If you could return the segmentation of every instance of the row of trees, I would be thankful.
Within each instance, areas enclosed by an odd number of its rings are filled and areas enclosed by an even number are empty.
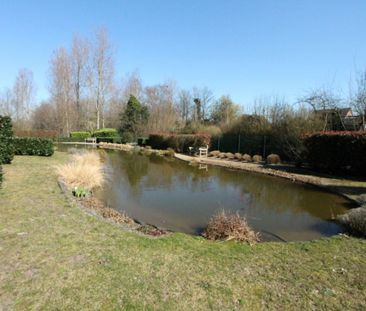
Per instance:
[[[26,68],[20,70],[12,88],[4,89],[0,94],[0,113],[13,117],[15,129],[48,129],[57,130],[60,135],[67,136],[71,131],[97,129],[101,127],[127,128],[131,127],[128,115],[131,115],[131,102],[141,106],[144,121],[132,131],[140,134],[155,132],[182,132],[187,133],[207,131],[212,133],[236,131],[235,128],[257,130],[259,123],[263,126],[278,124],[291,123],[306,130],[327,129],[315,116],[314,111],[325,111],[351,105],[362,119],[365,126],[366,100],[366,70],[358,75],[348,99],[342,99],[330,90],[319,89],[310,92],[293,104],[275,98],[256,100],[251,119],[247,116],[241,117],[243,113],[238,105],[233,102],[228,95],[215,99],[211,90],[206,87],[180,90],[174,81],[150,86],[145,86],[137,73],[130,74],[121,82],[117,82],[113,47],[106,29],[98,29],[91,40],[75,36],[69,48],[61,47],[54,51],[49,63],[49,99],[41,103],[35,103],[35,86],[32,72]],[[247,120],[256,120],[254,125]],[[296,128],[290,131],[297,132]]]

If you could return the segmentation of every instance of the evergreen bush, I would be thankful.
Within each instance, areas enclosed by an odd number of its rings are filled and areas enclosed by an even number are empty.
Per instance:
[[[0,114],[0,164],[10,164],[14,156],[13,136],[13,132],[11,118],[7,116],[1,116]]]
[[[41,138],[33,138],[29,137],[21,138],[17,137],[13,139],[14,143],[14,147],[15,153],[17,155],[30,155],[47,156],[51,156],[54,152],[54,148],[53,143],[51,139]]]

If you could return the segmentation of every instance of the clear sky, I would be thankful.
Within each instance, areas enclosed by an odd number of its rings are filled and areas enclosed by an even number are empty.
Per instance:
[[[346,93],[351,76],[358,70],[366,70],[366,0],[180,0],[109,0],[36,1],[0,0],[0,88],[11,86],[19,69],[25,67],[33,70],[38,92],[38,99],[47,99],[47,84],[49,60],[53,50],[61,46],[69,46],[75,33],[89,38],[100,25],[108,28],[114,46],[118,79],[129,72],[138,70],[145,84],[163,83],[166,79],[175,79],[180,87],[206,86],[213,90],[215,95],[230,94],[234,101],[247,107],[255,98],[274,95],[284,97],[291,101],[311,88],[326,86],[341,89]]]

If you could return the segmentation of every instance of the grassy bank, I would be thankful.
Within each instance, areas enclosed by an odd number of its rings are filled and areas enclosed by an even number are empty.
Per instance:
[[[81,310],[114,310],[118,309],[175,310],[297,309],[317,309],[346,310],[366,308],[366,241],[342,236],[302,243],[262,243],[251,247],[233,242],[220,243],[180,234],[154,239],[127,232],[86,214],[71,204],[64,196],[58,187],[53,165],[66,162],[66,155],[56,152],[52,158],[30,157],[16,157],[13,164],[5,166],[5,181],[0,193],[0,310]]]

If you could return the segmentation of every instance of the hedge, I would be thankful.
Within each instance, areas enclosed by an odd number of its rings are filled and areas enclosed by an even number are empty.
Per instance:
[[[307,152],[306,159],[310,166],[315,169],[324,172],[336,174],[359,175],[366,176],[366,167],[365,163],[366,147],[366,132],[324,132],[310,135],[304,138],[304,142]]]
[[[13,138],[13,134],[11,118],[7,116],[1,116],[0,114],[0,164],[10,164],[14,156]]]
[[[54,152],[54,148],[53,143],[51,139],[41,138],[32,138],[30,137],[26,138],[22,138],[16,137],[15,139],[14,137],[14,142],[15,154],[18,155],[30,155],[47,156],[51,156]]]
[[[125,143],[121,137],[97,137],[96,142],[98,143],[102,142],[111,143],[116,143],[114,144],[119,143],[117,144]]]
[[[210,136],[205,134],[185,135],[183,134],[151,134],[145,144],[150,146],[154,149],[166,149],[171,148],[177,152],[187,153],[189,151],[189,147],[193,147],[196,148],[208,145],[210,144]]]
[[[91,133],[88,131],[74,131],[76,132],[71,132],[70,135],[71,138],[77,138],[84,139],[90,137],[91,137]]]
[[[92,137],[118,137],[119,135],[117,130],[113,128],[104,128],[96,130],[92,133]]]

